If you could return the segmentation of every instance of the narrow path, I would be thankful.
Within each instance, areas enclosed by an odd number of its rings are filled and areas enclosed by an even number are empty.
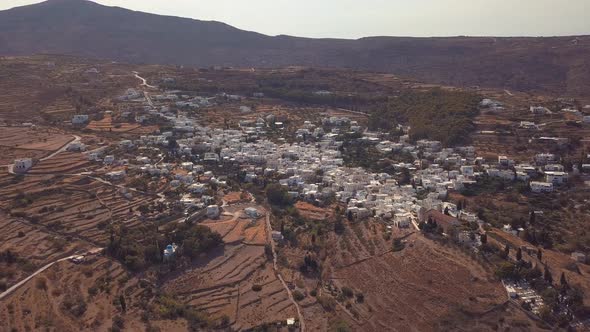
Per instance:
[[[149,106],[153,108],[154,106],[154,104],[149,95],[148,92],[144,91],[143,93],[146,100],[149,105]]]
[[[358,111],[354,111],[342,108],[338,108],[337,110],[350,113],[360,115],[369,117],[368,116],[371,114],[367,113]]]
[[[43,161],[50,159],[54,157],[58,154],[65,151],[69,145],[73,143],[80,142],[81,138],[80,136],[74,135],[73,136],[74,139],[70,141],[65,144],[59,149],[51,154],[38,160]]]
[[[277,277],[281,283],[288,294],[289,299],[294,305],[296,309],[298,316],[300,324],[300,331],[303,332],[305,331],[305,323],[303,315],[299,306],[296,300],[295,300],[291,291],[278,270],[276,250],[275,249],[275,244],[272,238],[272,229],[270,221],[270,212],[267,212],[266,217],[267,239],[271,245],[272,252],[273,258],[273,269]]]

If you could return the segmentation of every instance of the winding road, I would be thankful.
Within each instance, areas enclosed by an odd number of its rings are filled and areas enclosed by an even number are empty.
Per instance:
[[[149,88],[156,89],[158,87],[151,85],[148,84],[146,79],[140,76],[138,72],[134,71],[133,70],[133,75],[134,73],[135,77],[142,81],[142,84],[140,85],[145,86]]]
[[[66,143],[60,148],[54,152],[47,156],[40,159],[38,160],[40,161],[44,161],[50,159],[54,157],[60,153],[66,151],[68,146],[73,143],[79,142],[81,141],[81,137],[76,135],[72,135],[74,139]],[[9,164],[7,165],[0,165],[0,167],[7,167],[8,169],[8,173],[11,174],[15,174],[13,170],[14,166],[14,164]]]
[[[73,143],[77,143],[81,141],[81,137],[76,135],[73,135],[73,140],[68,142],[59,149],[58,150],[43,158],[39,159],[39,161],[44,161],[50,159],[54,157],[58,154],[62,152],[66,151],[68,146]]]

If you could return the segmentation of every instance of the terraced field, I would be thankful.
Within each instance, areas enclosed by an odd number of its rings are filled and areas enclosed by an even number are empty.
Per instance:
[[[49,232],[43,228],[19,218],[10,217],[4,213],[0,212],[0,244],[0,253],[10,251],[16,258],[15,262],[0,262],[0,280],[8,287],[27,276],[33,271],[51,262],[63,257],[68,256],[79,250],[89,249],[89,246],[79,242],[68,240],[64,237],[54,233]]]
[[[48,155],[52,152],[61,148],[74,138],[70,135],[64,134],[56,130],[51,130],[44,128],[40,128],[34,129],[26,127],[0,127],[0,165],[8,164],[19,158],[27,158],[39,159]]]
[[[69,174],[87,171],[94,166],[88,159],[86,155],[80,153],[62,152],[51,158],[38,162],[28,173],[32,175],[49,174]]]
[[[233,329],[237,330],[251,328],[267,322],[283,321],[290,317],[296,317],[296,311],[280,281],[276,278],[272,270],[271,263],[267,262],[263,246],[240,245],[226,245],[224,249],[214,253],[209,258],[199,261],[192,270],[184,271],[181,276],[177,276],[166,282],[164,290],[177,296],[186,303],[206,312],[213,317],[228,316]],[[260,286],[260,290],[253,289],[254,285]]]
[[[62,234],[77,237],[99,245],[104,245],[108,238],[106,227],[111,223],[123,223],[129,227],[133,227],[140,224],[139,218],[135,212],[136,208],[145,203],[148,198],[137,195],[130,199],[124,198],[117,188],[86,177],[64,177],[48,175],[38,176],[28,176],[20,182],[16,182],[8,175],[0,176],[0,181],[5,184],[0,189],[0,208],[8,210],[14,215],[19,215],[50,229],[57,231]]]
[[[102,120],[92,121],[86,126],[86,129],[94,131],[103,132],[128,132],[137,129],[141,127],[141,125],[128,123],[120,123],[114,124],[111,116],[107,114]]]
[[[55,265],[41,275],[37,276],[7,299],[0,303],[0,320],[3,328],[19,330],[33,329],[38,330],[70,331],[93,330],[105,331],[111,326],[112,318],[117,315],[125,319],[125,326],[132,330],[144,329],[144,325],[139,319],[139,305],[141,301],[143,290],[137,286],[137,279],[130,279],[127,273],[119,264],[102,257],[95,257],[80,265],[76,265],[68,261],[62,262]],[[123,313],[120,308],[113,304],[113,299],[118,298],[119,294],[125,294],[127,311]]]

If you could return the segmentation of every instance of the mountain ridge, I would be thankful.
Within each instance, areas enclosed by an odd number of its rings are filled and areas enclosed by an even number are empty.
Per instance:
[[[546,37],[398,37],[376,36],[353,39],[326,38],[318,39],[282,35],[274,36],[239,29],[222,22],[158,15],[116,7],[109,7],[85,0],[50,0],[34,5],[17,7],[0,12],[0,55],[28,55],[38,53],[64,54],[109,59],[128,62],[186,65],[204,67],[215,65],[237,67],[281,67],[293,65],[313,67],[337,67],[393,73],[429,82],[462,86],[498,87],[523,91],[549,92],[576,96],[588,94],[590,77],[590,36]]]

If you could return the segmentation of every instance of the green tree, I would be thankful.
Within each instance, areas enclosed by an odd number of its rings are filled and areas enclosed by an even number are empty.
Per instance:
[[[566,279],[565,273],[563,271],[560,278],[560,286],[561,284],[562,288],[566,288],[568,287],[568,283]]]
[[[547,265],[545,265],[544,270],[544,279],[547,283],[551,285],[553,282],[553,278],[551,273]]]
[[[286,189],[279,184],[271,184],[267,186],[266,193],[267,198],[269,202],[274,205],[281,206],[286,206],[291,204],[292,202]]]
[[[127,308],[125,298],[123,294],[122,293],[119,297],[119,301],[121,306],[122,311],[125,312],[126,312]]]

